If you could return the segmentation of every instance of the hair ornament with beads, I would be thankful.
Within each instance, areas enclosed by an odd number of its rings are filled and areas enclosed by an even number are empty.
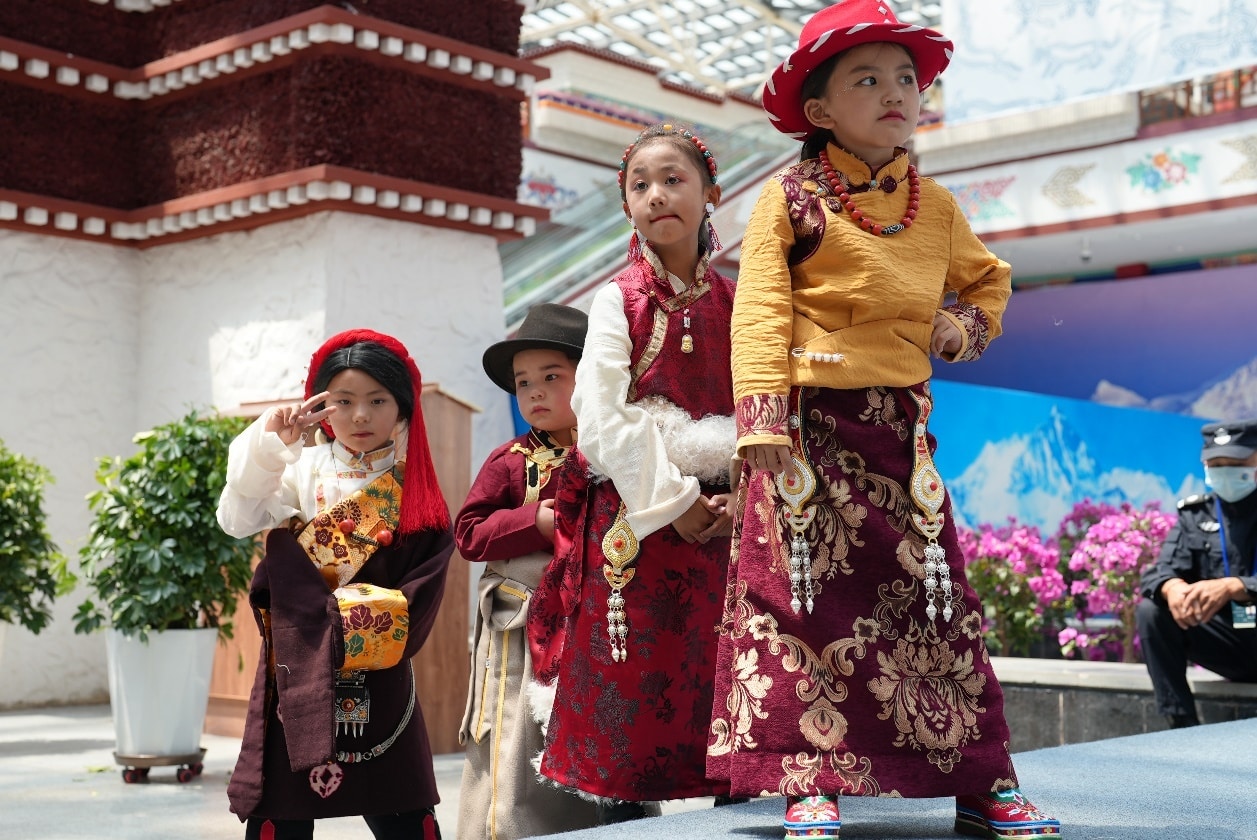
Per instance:
[[[678,138],[691,144],[697,155],[700,169],[706,171],[709,184],[713,186],[718,183],[718,168],[715,158],[702,138],[690,130],[670,123],[646,127],[624,151],[618,169],[618,184],[625,214],[629,216],[626,187],[628,162],[633,154],[643,143],[662,138]],[[710,218],[714,208],[709,202],[706,210],[707,218],[705,227],[700,237],[701,249],[710,254],[722,248]],[[643,257],[641,236],[634,226],[629,242],[628,256],[631,263]]]
[[[693,143],[701,156],[708,175],[710,184],[715,185],[717,181],[717,162],[701,137],[689,130],[667,123],[657,126],[652,126],[642,131],[634,141],[624,150],[618,172],[618,185],[622,200],[627,200],[626,189],[627,167],[629,159],[637,147],[643,142],[654,138],[676,136]]]

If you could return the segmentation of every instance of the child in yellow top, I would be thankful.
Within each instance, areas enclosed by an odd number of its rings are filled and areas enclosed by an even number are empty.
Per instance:
[[[745,234],[732,323],[732,357],[739,454],[746,460],[723,622],[708,767],[710,777],[730,779],[732,795],[774,791],[787,796],[786,837],[838,837],[838,795],[957,796],[956,830],[991,837],[1059,837],[1059,823],[1036,809],[1018,792],[1000,689],[981,638],[983,609],[966,581],[946,491],[932,461],[930,355],[953,361],[977,359],[996,335],[1010,291],[1010,268],[981,245],[947,190],[919,176],[903,148],[920,116],[921,93],[948,64],[952,44],[932,30],[898,23],[884,2],[849,0],[817,13],[804,28],[797,51],[771,75],[763,103],[778,129],[805,141],[800,162],[779,172],[764,187]]]

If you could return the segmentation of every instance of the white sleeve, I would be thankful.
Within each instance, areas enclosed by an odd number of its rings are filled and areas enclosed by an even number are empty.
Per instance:
[[[229,450],[226,483],[219,500],[217,518],[220,527],[231,536],[246,537],[275,526],[300,513],[300,494],[294,471],[287,468],[297,463],[301,457],[302,441],[298,440],[291,445],[285,445],[276,433],[265,431],[266,413],[232,441]]]
[[[699,481],[693,476],[683,476],[666,454],[663,437],[653,418],[643,410],[627,403],[632,348],[620,288],[612,282],[598,291],[591,305],[585,349],[576,373],[572,407],[577,417],[578,446],[596,472],[611,478],[626,507],[629,527],[639,539],[667,526],[687,510],[700,495]]]

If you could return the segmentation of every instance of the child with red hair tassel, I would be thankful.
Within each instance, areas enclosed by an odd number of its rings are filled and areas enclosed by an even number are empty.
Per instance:
[[[303,402],[268,410],[231,444],[226,482],[217,511],[220,527],[242,537],[271,529],[248,595],[265,642],[251,696],[240,755],[227,790],[232,809],[246,824],[246,840],[312,839],[315,819],[361,815],[377,839],[440,838],[434,810],[438,797],[423,715],[416,701],[411,661],[434,624],[453,547],[448,508],[437,483],[420,405],[422,381],[416,364],[399,340],[368,330],[351,330],[332,337],[312,356]]]

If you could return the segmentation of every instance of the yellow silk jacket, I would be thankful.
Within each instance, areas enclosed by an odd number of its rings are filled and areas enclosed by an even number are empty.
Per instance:
[[[751,215],[743,241],[732,322],[732,364],[740,450],[748,444],[789,444],[779,423],[790,386],[839,388],[904,387],[927,380],[931,373],[929,346],[935,315],[941,312],[954,322],[963,336],[962,346],[948,361],[976,360],[1001,330],[1001,319],[1011,292],[1011,269],[979,241],[950,192],[930,179],[920,178],[919,212],[910,228],[886,237],[862,230],[832,193],[818,161],[811,159],[783,169],[766,183]],[[909,200],[907,155],[902,153],[875,174],[859,159],[831,144],[827,150],[833,167],[857,184],[891,177],[900,182],[893,193],[877,189],[851,194],[855,206],[872,220],[887,226],[904,217]]]

